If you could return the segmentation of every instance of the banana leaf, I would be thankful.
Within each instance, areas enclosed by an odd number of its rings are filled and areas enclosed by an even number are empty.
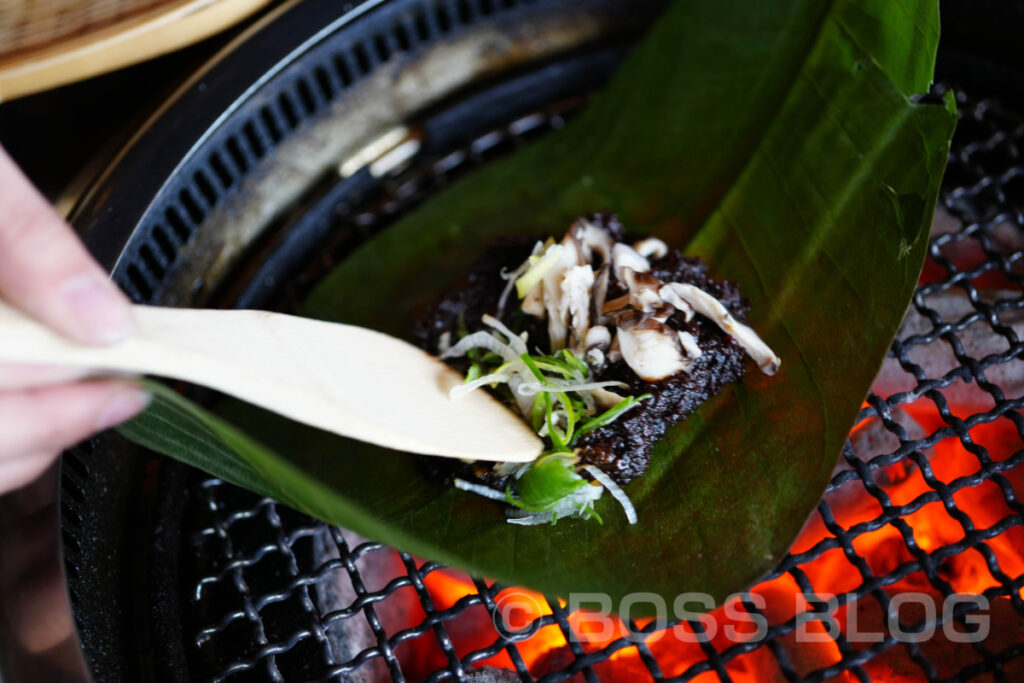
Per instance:
[[[708,262],[714,275],[737,282],[751,304],[750,323],[783,359],[780,373],[770,378],[754,372],[710,401],[656,445],[649,472],[625,488],[638,509],[639,523],[630,527],[609,495],[597,503],[605,524],[565,519],[555,526],[519,527],[507,524],[500,504],[437,485],[427,472],[423,458],[329,436],[232,401],[218,407],[219,418],[162,389],[151,409],[121,431],[138,442],[378,541],[490,577],[551,593],[602,592],[617,600],[636,590],[657,593],[669,600],[684,590],[710,593],[717,601],[752,584],[778,561],[815,506],[911,296],[921,267],[931,219],[955,121],[953,99],[928,104],[914,96],[929,89],[939,37],[936,0],[686,0],[672,5],[598,98],[567,126],[459,181],[361,247],[317,287],[304,313],[407,336],[417,315],[446,288],[454,286],[487,244],[502,234],[561,235],[575,216],[598,209],[613,209],[636,233],[649,233]]]

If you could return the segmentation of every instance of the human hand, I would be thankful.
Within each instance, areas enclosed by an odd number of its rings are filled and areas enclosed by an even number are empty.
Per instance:
[[[69,339],[92,345],[111,345],[131,335],[134,328],[128,301],[93,260],[74,233],[20,171],[4,150],[0,147],[0,298],[29,314]],[[66,368],[0,364],[0,495],[31,482],[48,467],[60,451],[98,432],[120,423],[143,410],[149,395],[128,380],[82,380],[83,372]]]

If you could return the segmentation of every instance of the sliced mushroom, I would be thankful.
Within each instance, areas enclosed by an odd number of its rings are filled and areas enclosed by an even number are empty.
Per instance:
[[[630,269],[640,272],[647,272],[651,269],[648,261],[631,247],[625,244],[617,243],[613,246],[612,253],[612,262],[613,272],[618,281],[625,284],[626,278],[624,271]]]
[[[622,359],[622,356],[619,343],[619,337],[617,333],[612,339],[606,354],[607,360],[613,363]]]
[[[600,368],[605,365],[606,359],[605,352],[609,347],[611,343],[611,334],[607,327],[600,325],[595,325],[588,330],[584,341],[585,355],[586,361],[591,368],[595,370]]]
[[[633,249],[644,258],[651,259],[651,258],[658,259],[662,258],[668,254],[668,247],[665,242],[657,238],[652,237],[648,237],[637,242],[633,245]]]
[[[627,294],[605,302],[603,306],[603,313],[614,317],[617,313],[623,311],[629,307],[631,303],[631,295],[627,293]]]
[[[719,300],[697,287],[684,283],[669,283],[668,286],[694,309],[698,313],[708,318],[736,340],[754,360],[765,374],[771,375],[776,372],[781,362],[778,356],[764,343],[753,329],[737,321]]]
[[[619,327],[616,337],[624,360],[637,375],[646,381],[659,381],[689,368],[693,361],[686,357],[680,340],[676,332],[663,323],[653,319],[647,319],[634,327]]]
[[[633,328],[649,317],[629,304],[628,297],[622,297],[625,301],[624,305],[613,310],[608,308],[620,300],[606,303],[606,319],[617,327]]]
[[[530,258],[512,275],[518,275],[523,312],[547,320],[552,353],[568,346],[594,367],[623,358],[638,376],[652,382],[688,369],[702,353],[693,334],[672,329],[665,323],[678,309],[689,322],[697,312],[708,318],[736,340],[766,374],[774,374],[781,361],[750,327],[737,321],[719,300],[697,287],[684,283],[665,283],[651,273],[648,258],[664,258],[669,247],[659,238],[644,238],[632,246],[616,242],[610,232],[582,218],[574,223],[560,243],[538,244]],[[627,293],[607,301],[613,278]],[[616,326],[614,334],[606,325]]]
[[[599,349],[603,350],[608,348],[611,342],[611,334],[607,327],[599,325],[595,325],[588,330],[585,339],[585,347],[588,349]]]
[[[610,265],[606,262],[599,268],[595,274],[595,282],[592,291],[591,314],[592,323],[599,324],[603,323],[604,305],[606,300],[611,270]]]
[[[673,307],[667,304],[659,292],[663,284],[660,280],[648,272],[642,272],[627,268],[622,268],[623,283],[629,290],[629,302],[632,307],[654,318],[664,321],[673,314]]]
[[[536,285],[522,301],[521,308],[524,313],[539,318],[543,318],[546,313],[543,296],[545,283],[541,282]]]
[[[594,274],[590,265],[571,267],[566,271],[562,281],[562,296],[559,314],[563,322],[569,327],[569,347],[575,351],[583,350],[585,340],[590,324],[590,310],[591,294],[594,283]]]
[[[698,358],[702,355],[702,351],[699,346],[695,337],[687,331],[679,331],[678,334],[679,339],[682,346],[687,355],[692,359]]]
[[[659,294],[663,300],[684,314],[684,319],[688,322],[692,320],[694,313],[693,308],[675,292],[673,288],[667,285],[663,285],[659,290]]]
[[[567,271],[581,263],[582,256],[580,246],[573,240],[567,236],[561,243],[562,248],[559,253],[559,258],[546,272],[542,281],[542,297],[547,317],[549,337],[552,352],[565,348],[568,336],[568,326],[563,315],[563,283]]]
[[[596,252],[602,258],[602,265],[611,262],[614,240],[608,231],[593,224],[585,219],[578,219],[570,228],[569,233],[582,248],[583,255],[589,262],[593,262],[593,256]]]

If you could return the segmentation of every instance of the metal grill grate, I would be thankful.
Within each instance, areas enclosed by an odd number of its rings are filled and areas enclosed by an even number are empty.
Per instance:
[[[981,680],[1020,680],[1024,675],[1024,565],[1013,560],[1024,556],[1024,449],[1024,360],[1024,170],[1019,151],[1024,142],[1024,120],[991,101],[959,95],[960,117],[924,276],[903,329],[865,406],[829,487],[803,535],[776,569],[732,608],[763,616],[771,625],[762,639],[723,644],[710,637],[690,647],[685,662],[663,640],[620,637],[592,646],[578,641],[578,622],[553,598],[533,626],[559,646],[537,658],[526,639],[494,629],[490,619],[502,589],[332,528],[216,480],[196,478],[188,503],[191,592],[186,601],[186,626],[193,633],[189,663],[197,680],[588,680],[723,680]],[[810,648],[794,641],[808,619],[829,625],[829,611],[813,601],[789,616],[776,602],[791,595],[835,594],[838,607],[868,620],[884,619],[900,594],[913,590],[941,598],[963,591],[969,583],[990,601],[997,636],[975,646],[906,642],[891,632],[865,646],[841,631]],[[489,149],[481,158],[482,142],[419,166],[362,203],[373,210],[348,212],[357,235],[411,207],[430,188],[515,142],[514,127],[484,135]],[[933,627],[954,619],[965,632],[972,605],[964,603],[932,620]],[[454,582],[467,588],[450,605],[432,588]],[[937,453],[952,449],[966,455],[953,473]],[[561,123],[560,114],[550,112],[530,124],[535,132]],[[650,636],[677,623],[624,626]],[[902,631],[920,629],[924,620],[899,614]],[[286,295],[292,298],[316,276],[311,272]],[[478,666],[499,656],[506,671]],[[704,633],[705,622],[686,622],[691,632]],[[988,506],[986,515],[970,512],[980,500]],[[928,531],[941,518],[942,534]]]

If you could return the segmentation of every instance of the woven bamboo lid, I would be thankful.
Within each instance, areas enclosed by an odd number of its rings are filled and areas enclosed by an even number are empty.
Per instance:
[[[0,0],[0,102],[92,76],[135,63],[199,41],[230,26],[268,4],[267,0]]]

